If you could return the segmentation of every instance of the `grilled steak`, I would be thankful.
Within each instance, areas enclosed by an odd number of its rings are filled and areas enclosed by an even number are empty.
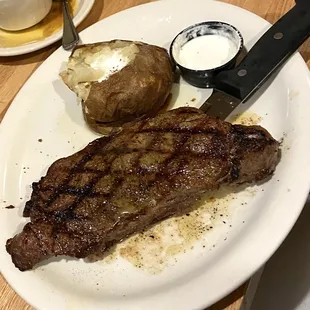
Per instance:
[[[102,253],[114,244],[169,217],[184,214],[208,191],[218,189],[220,185],[260,181],[272,174],[278,162],[279,156],[279,143],[264,129],[258,126],[250,126],[234,125],[203,114],[200,110],[192,108],[179,108],[146,120],[138,121],[125,126],[122,131],[95,140],[82,150],[74,155],[56,161],[49,169],[46,176],[37,183],[33,183],[33,193],[24,210],[24,217],[30,217],[31,222],[26,224],[22,232],[6,242],[6,247],[16,267],[23,271],[33,268],[35,264],[52,256],[65,255],[80,258]]]

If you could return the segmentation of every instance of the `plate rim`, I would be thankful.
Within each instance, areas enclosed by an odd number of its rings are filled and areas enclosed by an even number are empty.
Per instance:
[[[62,29],[59,29],[57,32],[48,37],[43,39],[43,40],[14,47],[0,47],[0,57],[6,57],[22,55],[30,53],[39,50],[52,44],[61,39],[62,35]],[[73,22],[76,27],[87,17],[91,10],[96,0],[84,0],[82,7],[78,11],[74,17]]]
[[[308,191],[306,192],[305,190],[305,194],[304,197],[298,197],[299,202],[300,206],[299,211],[294,213],[296,217],[290,220],[291,225],[287,226],[286,232],[285,234],[281,234],[282,238],[279,238],[280,242],[275,246],[273,246],[273,251],[269,252],[270,253],[266,255],[266,260],[261,263],[263,264],[274,253],[281,244],[288,234],[292,228],[300,214],[303,208],[304,204],[301,202],[305,202],[308,196]],[[309,70],[300,54],[298,53],[293,56],[295,61],[296,61],[305,68],[307,69],[307,70],[309,74]],[[226,291],[224,295],[217,296],[213,302],[217,301],[221,298],[225,296],[231,292],[235,289],[244,281],[239,280],[240,283],[231,288],[229,292]],[[240,10],[246,11],[246,12],[251,14],[257,18],[266,22],[265,20],[255,14],[244,9],[230,4],[222,3],[220,4],[226,6],[231,6],[236,7]],[[310,184],[308,184],[310,181],[309,179],[307,185],[304,185],[304,188],[308,188],[309,190]],[[244,275],[242,280],[246,280],[248,277],[248,275]],[[151,3],[144,4],[146,5],[152,5],[155,3],[161,3],[159,2],[155,2]],[[19,295],[23,297],[24,294],[20,294],[20,293],[17,289],[16,291]],[[131,8],[123,11],[122,12],[129,10],[134,9],[135,8]],[[13,285],[11,285],[10,281],[8,281],[13,288],[15,289]],[[309,79],[310,82],[310,75],[308,75]],[[5,273],[2,272],[4,276],[5,278]],[[202,305],[203,308],[206,305]],[[86,30],[89,29],[88,27]],[[252,271],[255,272],[255,270]],[[7,113],[9,112],[8,110]]]

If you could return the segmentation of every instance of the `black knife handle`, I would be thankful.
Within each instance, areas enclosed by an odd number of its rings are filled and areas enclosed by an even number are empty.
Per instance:
[[[286,14],[273,25],[257,42],[238,66],[231,70],[220,72],[216,77],[215,82],[216,88],[232,95],[244,101],[254,94],[270,75],[289,58],[310,35],[310,0],[305,1],[297,0],[297,4]]]

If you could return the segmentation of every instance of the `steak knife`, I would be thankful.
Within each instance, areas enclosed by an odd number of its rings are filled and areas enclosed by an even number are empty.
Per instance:
[[[224,121],[238,105],[247,101],[270,77],[300,46],[310,35],[310,4],[309,0],[296,0],[296,5],[273,25],[256,43],[241,62],[234,69],[222,71],[216,75],[214,84],[215,86],[212,94],[203,104],[200,109],[209,115],[218,117]]]

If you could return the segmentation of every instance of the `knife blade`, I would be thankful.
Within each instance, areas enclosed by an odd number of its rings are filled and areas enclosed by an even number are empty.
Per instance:
[[[214,89],[211,95],[203,104],[200,108],[203,112],[211,116],[219,117],[220,119],[225,120],[241,102],[241,100],[235,97],[221,91]]]
[[[221,71],[215,78],[215,89],[212,94],[203,104],[199,109],[210,115],[218,117],[223,120],[227,118],[239,104],[244,103],[267,81],[270,77],[300,46],[310,35],[310,5],[304,1],[298,1],[296,5],[273,25],[264,34],[251,49],[238,66],[230,70]]]

